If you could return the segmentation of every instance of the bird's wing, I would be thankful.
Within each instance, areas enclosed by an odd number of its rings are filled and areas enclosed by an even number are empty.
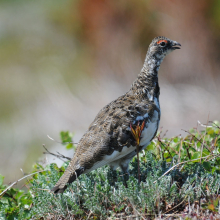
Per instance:
[[[72,160],[72,167],[78,168],[80,166],[85,170],[91,168],[95,162],[102,160],[105,155],[111,155],[115,151],[121,152],[124,146],[130,147],[131,145],[135,146],[135,140],[132,135],[130,125],[137,125],[138,123],[142,124],[143,121],[151,118],[154,111],[153,106],[145,102],[140,102],[130,98],[132,96],[127,96],[125,95],[112,102],[101,110],[96,117],[89,127],[87,132],[83,136],[79,142],[76,151]]]
[[[74,181],[80,174],[84,173],[84,171],[92,169],[95,163],[103,160],[102,166],[111,162],[112,161],[104,161],[103,158],[107,155],[112,155],[112,153],[116,151],[120,154],[124,146],[130,147],[131,145],[135,147],[135,141],[130,130],[130,124],[136,124],[139,115],[148,115],[148,116],[152,114],[152,110],[148,104],[144,103],[136,102],[136,99],[130,99],[125,95],[112,102],[101,110],[96,117],[89,127],[87,132],[83,136],[79,142],[76,151],[65,172],[52,190],[56,193],[59,192],[63,192],[66,188],[66,184]]]

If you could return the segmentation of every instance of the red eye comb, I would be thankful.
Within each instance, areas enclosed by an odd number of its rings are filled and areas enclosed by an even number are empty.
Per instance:
[[[167,40],[160,40],[156,43],[159,44],[162,42],[167,43]]]

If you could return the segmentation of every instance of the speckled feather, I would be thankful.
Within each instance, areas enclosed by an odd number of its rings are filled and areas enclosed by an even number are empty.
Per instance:
[[[159,124],[160,116],[159,95],[160,91],[158,81],[158,71],[163,58],[171,51],[178,48],[173,47],[181,44],[164,37],[157,37],[152,42],[149,47],[143,67],[137,78],[128,92],[110,103],[100,110],[96,117],[80,140],[73,158],[72,159],[63,175],[52,190],[56,193],[62,193],[66,188],[68,183],[73,182],[77,177],[83,173],[86,173],[101,166],[108,164],[112,166],[120,166],[123,171],[126,172],[128,168],[128,164],[131,158],[136,155],[135,148],[136,143],[130,130],[130,124],[137,125],[138,122],[141,123],[145,120],[145,129],[144,136],[151,132],[150,136],[142,137],[143,141],[144,144],[140,146],[140,150],[146,147],[156,134]],[[165,41],[167,49],[159,45],[158,46],[158,41]],[[150,127],[152,122],[154,124],[153,131]],[[152,130],[147,130],[148,128]]]

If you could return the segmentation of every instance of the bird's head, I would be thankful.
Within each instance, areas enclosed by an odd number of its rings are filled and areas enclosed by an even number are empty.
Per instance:
[[[152,42],[149,47],[149,51],[148,52],[152,55],[156,56],[158,58],[163,58],[168,54],[173,51],[177,49],[180,49],[181,44],[175,41],[174,41],[162,36],[161,36],[154,38]]]

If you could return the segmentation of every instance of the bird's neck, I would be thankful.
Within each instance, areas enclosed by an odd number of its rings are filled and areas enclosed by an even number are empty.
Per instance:
[[[148,53],[145,60],[143,67],[136,80],[132,85],[131,91],[132,89],[133,93],[138,95],[145,94],[148,99],[152,101],[155,97],[158,98],[159,96],[159,90],[158,77],[158,73],[160,66],[161,62],[162,62],[164,57],[152,55]]]

